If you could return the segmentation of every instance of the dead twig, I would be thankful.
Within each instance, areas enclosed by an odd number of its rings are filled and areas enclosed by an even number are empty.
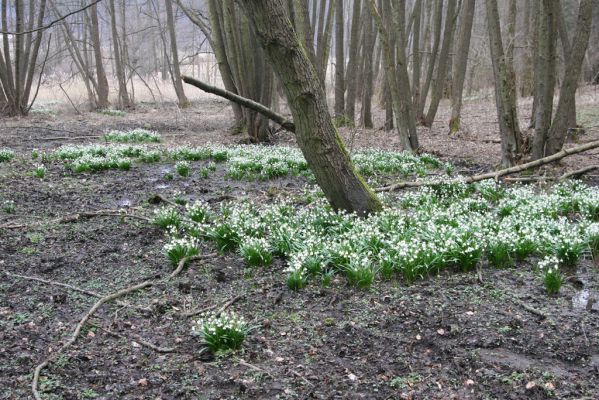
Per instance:
[[[96,292],[85,289],[61,282],[48,280],[41,278],[12,273],[7,271],[3,272],[8,276],[21,279],[34,281],[46,284],[48,285],[62,287],[97,298],[101,298],[104,296]],[[153,310],[151,308],[132,305],[128,303],[117,300],[116,303],[122,306],[135,309],[146,312],[150,312]]]

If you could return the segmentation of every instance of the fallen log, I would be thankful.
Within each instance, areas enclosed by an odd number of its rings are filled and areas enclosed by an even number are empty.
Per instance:
[[[599,140],[595,140],[579,146],[563,150],[550,156],[526,163],[508,168],[500,170],[458,179],[447,180],[447,183],[472,183],[488,179],[497,179],[502,176],[524,171],[532,168],[536,168],[550,163],[558,161],[565,157],[594,149],[599,147]],[[413,181],[405,181],[403,182],[398,182],[388,186],[380,187],[375,189],[376,192],[393,191],[403,188],[429,186],[439,182]]]

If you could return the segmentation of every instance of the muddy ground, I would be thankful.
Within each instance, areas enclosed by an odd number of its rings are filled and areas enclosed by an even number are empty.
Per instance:
[[[599,399],[599,322],[598,269],[588,255],[576,270],[567,271],[568,279],[559,295],[549,298],[529,264],[501,271],[484,265],[479,273],[446,273],[405,286],[397,282],[377,282],[369,292],[348,288],[341,278],[325,289],[312,284],[297,293],[287,290],[282,261],[268,268],[249,270],[235,253],[195,262],[176,279],[126,296],[127,305],[105,304],[84,327],[78,341],[41,373],[40,388],[44,399],[462,399]],[[258,182],[226,181],[222,167],[205,179],[193,174],[188,178],[164,179],[172,164],[137,164],[129,171],[73,174],[60,163],[50,163],[44,180],[32,176],[31,148],[46,150],[65,144],[98,142],[96,136],[112,128],[151,127],[165,136],[167,144],[235,143],[242,138],[227,132],[230,113],[226,103],[208,98],[181,112],[167,108],[144,107],[123,117],[52,115],[35,115],[26,119],[1,121],[0,145],[16,149],[20,156],[11,163],[0,163],[0,201],[13,200],[16,207],[13,214],[0,213],[0,225],[28,224],[25,228],[0,229],[0,269],[13,275],[0,274],[0,399],[30,399],[33,368],[58,349],[97,298],[63,287],[16,277],[14,273],[71,285],[104,295],[135,283],[168,275],[172,270],[162,253],[165,233],[144,221],[110,216],[64,222],[56,219],[80,211],[124,209],[137,215],[149,215],[155,205],[147,203],[154,193],[170,198],[179,190],[187,200],[204,199],[216,205],[225,200],[249,197],[269,202],[269,194],[300,191],[306,183],[298,178]],[[421,129],[423,148],[475,170],[490,169],[499,158],[491,99],[474,99],[467,103],[466,129],[457,139],[446,136],[444,107],[433,129]],[[187,311],[223,305],[236,298],[230,309],[243,314],[256,327],[240,352],[216,357],[201,350],[200,338],[190,335],[192,318],[182,315]],[[397,148],[399,140],[382,130],[342,130],[347,146]],[[555,174],[597,160],[597,152],[571,158],[542,173]],[[599,125],[599,115],[593,114],[594,89],[588,89],[578,111]],[[294,144],[290,135],[280,132],[274,139],[275,143]],[[596,139],[599,133],[592,128],[577,141]],[[142,345],[143,341],[172,351],[164,352]],[[521,112],[524,122],[528,105],[524,101]],[[206,243],[205,255],[215,251]],[[200,163],[191,163],[196,172]]]

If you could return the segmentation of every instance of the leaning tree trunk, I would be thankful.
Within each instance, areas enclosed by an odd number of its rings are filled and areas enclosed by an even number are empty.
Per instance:
[[[581,0],[577,24],[577,29],[569,56],[566,62],[564,78],[560,90],[560,95],[553,122],[548,134],[547,142],[545,148],[545,157],[559,152],[562,148],[569,128],[568,124],[571,117],[570,113],[575,102],[575,97],[577,86],[589,40],[592,22],[593,0]]]
[[[275,72],[284,88],[296,128],[296,136],[298,144],[325,195],[334,208],[356,212],[361,215],[380,210],[381,204],[373,192],[365,183],[353,165],[334,126],[328,110],[324,88],[321,84],[315,67],[310,61],[293,29],[284,5],[284,0],[241,0],[246,12]]]
[[[487,15],[491,57],[493,66],[493,72],[495,84],[495,95],[501,138],[501,145],[502,149],[501,164],[505,167],[513,166],[520,159],[522,150],[522,139],[519,127],[517,114],[516,99],[514,76],[510,72],[505,57],[502,42],[499,15],[497,4],[497,0],[486,0]]]
[[[456,54],[454,58],[453,77],[451,103],[452,107],[449,125],[449,133],[452,134],[460,131],[461,121],[461,110],[463,102],[463,92],[467,66],[473,22],[475,10],[475,0],[465,0],[462,4],[462,9],[460,25],[457,42]]]

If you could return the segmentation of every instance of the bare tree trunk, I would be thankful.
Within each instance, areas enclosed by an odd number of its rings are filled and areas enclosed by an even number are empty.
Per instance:
[[[129,97],[127,87],[127,81],[122,60],[122,56],[119,36],[117,26],[115,0],[109,0],[109,5],[111,22],[112,38],[114,61],[119,90],[118,91],[118,104],[120,108],[129,108],[131,105],[129,101]]]
[[[533,59],[533,53],[534,41],[532,36],[535,32],[535,27],[534,18],[532,15],[532,2],[537,3],[537,0],[525,0],[524,18],[524,30],[523,35],[526,41],[526,45],[522,54],[522,69],[520,75],[521,76],[520,83],[520,96],[527,97],[534,95]],[[530,29],[531,25],[534,26],[532,30]]]
[[[495,96],[501,136],[502,153],[501,162],[502,166],[507,167],[515,165],[517,161],[521,158],[522,146],[522,137],[519,129],[516,104],[516,98],[514,77],[509,70],[504,53],[502,41],[498,8],[497,7],[497,0],[486,0],[487,17],[493,73],[495,82]]]
[[[435,83],[432,88],[431,101],[428,111],[423,121],[425,126],[429,127],[433,124],[443,92],[443,88],[445,79],[449,65],[449,58],[452,45],[455,22],[457,17],[456,8],[456,0],[448,0],[446,14],[445,25],[443,33],[443,41],[437,67],[437,73]]]
[[[453,77],[451,103],[452,107],[451,116],[449,124],[449,133],[452,134],[458,132],[461,126],[461,111],[463,99],[463,92],[470,46],[470,42],[475,10],[475,0],[463,0],[462,7],[460,25],[457,40],[456,55],[454,58]]]
[[[346,115],[349,123],[353,126],[355,119],[355,108],[357,85],[358,52],[359,48],[361,21],[362,0],[354,0],[353,12],[352,17],[350,36],[349,53],[349,57],[347,71],[347,86],[346,109]]]
[[[420,36],[422,13],[422,0],[416,0],[413,13],[414,25],[414,33],[412,43],[412,55],[413,59],[412,78],[412,92],[414,109],[419,106],[420,98],[421,62]]]
[[[338,122],[339,123],[343,123],[345,112],[345,67],[344,44],[344,8],[343,1],[338,0],[336,7],[336,15],[335,24],[336,28],[335,33],[335,100],[335,116]]]
[[[395,61],[392,56],[392,49],[390,43],[390,33],[385,26],[384,20],[380,13],[374,0],[367,0],[372,16],[378,29],[384,58],[387,82],[392,95],[394,113],[399,134],[403,149],[407,151],[417,151],[418,147],[418,141],[412,109],[411,95],[409,91],[409,83],[406,92],[403,86],[407,80],[407,72],[405,60],[403,33],[403,29],[405,29],[404,21],[399,21],[396,27],[396,32],[402,32],[399,36],[398,40],[401,44],[397,48],[397,68]],[[398,73],[398,69],[406,69],[404,72]],[[395,19],[397,22],[397,14]]]
[[[573,44],[566,63],[564,78],[560,90],[560,95],[554,119],[548,134],[548,138],[545,149],[545,156],[556,154],[562,149],[567,133],[570,115],[575,99],[576,90],[589,40],[592,22],[593,0],[581,0],[580,4],[577,25],[577,30],[573,40]]]
[[[297,35],[293,30],[284,6],[283,0],[242,0],[255,31],[269,59],[285,90],[296,128],[297,142],[314,174],[319,185],[334,208],[357,212],[361,216],[381,209],[381,204],[371,190],[364,182],[352,164],[349,155],[343,146],[329,114],[325,93],[316,71],[299,42]]]
[[[175,22],[173,10],[172,0],[166,0],[165,4],[167,17],[167,25],[169,33],[171,52],[171,76],[178,100],[179,107],[182,108],[188,107],[190,103],[184,92],[181,76],[178,54],[175,26]]]
[[[421,122],[425,122],[424,111],[435,67],[440,41],[442,27],[442,23],[443,15],[442,17],[443,1],[441,0],[434,0],[435,2],[433,14],[434,26],[434,38],[433,45],[428,60],[427,72],[420,94],[420,103],[416,111],[416,115],[420,117]]]
[[[557,15],[557,23],[562,50],[563,58],[566,65],[564,68],[564,80],[568,78],[566,74],[567,64],[570,60],[571,56],[571,49],[572,49],[568,33],[565,20],[561,3],[556,5]],[[567,125],[570,128],[576,128],[577,124],[576,120],[576,100],[570,101],[567,102],[567,108],[563,111],[566,115]]]
[[[372,113],[373,78],[373,56],[375,44],[375,30],[371,16],[365,16],[364,22],[363,41],[364,45],[362,51],[362,58],[364,62],[362,99],[361,110],[361,125],[366,128],[373,128]]]
[[[542,0],[541,10],[538,23],[538,54],[535,63],[535,97],[536,101],[535,120],[535,134],[532,153],[533,159],[539,159],[544,157],[546,144],[549,130],[551,125],[555,80],[556,46],[557,32],[556,3],[552,0]]]
[[[106,109],[109,105],[108,97],[109,95],[109,86],[108,81],[104,67],[101,46],[97,8],[95,3],[90,9],[90,26],[91,36],[94,53],[97,81],[97,86],[96,90],[97,96],[97,107],[101,109]]]

